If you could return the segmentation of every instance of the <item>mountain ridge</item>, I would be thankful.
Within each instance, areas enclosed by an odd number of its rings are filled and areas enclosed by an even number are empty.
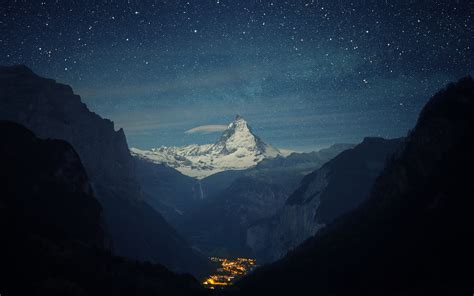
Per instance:
[[[156,163],[165,164],[179,171],[184,174],[198,179],[202,179],[216,173],[229,170],[243,170],[254,166],[263,160],[283,155],[278,149],[266,143],[255,135],[245,119],[240,115],[236,115],[234,121],[230,123],[226,129],[214,144],[192,144],[179,147],[171,146],[170,147],[164,146],[147,150],[143,150],[136,148],[130,149],[132,155],[136,157]]]
[[[79,95],[75,94],[70,86],[59,83],[52,79],[44,78],[36,74],[27,66],[0,66],[0,119],[16,122],[33,131],[37,137],[63,140],[70,143],[79,156],[89,178],[92,189],[103,209],[103,217],[107,235],[111,242],[110,246],[114,254],[142,261],[158,262],[175,271],[188,272],[196,271],[198,266],[207,266],[207,260],[188,246],[186,242],[164,219],[161,215],[145,202],[142,190],[137,179],[134,159],[130,154],[123,129],[115,130],[113,122],[90,111]]]

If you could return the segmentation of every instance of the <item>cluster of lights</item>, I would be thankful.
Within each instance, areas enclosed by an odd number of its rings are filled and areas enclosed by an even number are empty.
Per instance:
[[[215,289],[217,287],[223,287],[234,284],[235,280],[243,276],[255,268],[256,264],[256,260],[248,258],[239,258],[231,259],[212,257],[209,259],[213,262],[219,263],[220,267],[216,270],[215,274],[211,275],[203,281],[203,285],[211,289]]]

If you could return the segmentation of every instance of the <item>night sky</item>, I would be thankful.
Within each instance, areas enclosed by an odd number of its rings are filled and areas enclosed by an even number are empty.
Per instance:
[[[124,127],[130,146],[142,148],[212,142],[219,133],[205,133],[205,127],[185,132],[202,125],[227,125],[238,112],[247,119],[257,134],[276,147],[307,151],[340,142],[357,142],[366,136],[398,137],[404,135],[415,124],[419,111],[433,93],[447,83],[474,72],[473,56],[474,36],[473,21],[474,1],[341,1],[239,1],[233,0],[153,1],[0,1],[0,65],[25,64],[39,74],[71,85],[91,110],[115,121],[117,127]]]

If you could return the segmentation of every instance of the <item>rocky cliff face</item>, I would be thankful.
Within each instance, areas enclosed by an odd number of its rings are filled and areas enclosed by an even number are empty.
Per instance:
[[[67,141],[75,148],[85,166],[93,186],[100,199],[111,196],[137,201],[142,199],[139,184],[135,181],[133,162],[128,151],[128,146],[122,129],[115,132],[113,122],[89,111],[78,95],[75,95],[69,86],[57,83],[53,80],[42,78],[36,75],[29,69],[23,66],[15,66],[0,68],[0,118],[18,122],[33,130],[38,137],[60,139]]]
[[[285,204],[273,217],[259,221],[247,229],[247,244],[255,253],[260,262],[270,262],[281,258],[287,252],[315,234],[319,230],[334,219],[355,208],[365,200],[374,181],[382,169],[387,159],[400,144],[402,140],[386,140],[378,138],[366,138],[363,142],[352,149],[346,150],[314,172],[305,177],[296,191],[290,195]]]
[[[70,143],[77,152],[86,170],[94,192],[103,207],[106,227],[113,251],[117,254],[136,259],[162,263],[172,269],[182,271],[193,271],[197,265],[205,263],[166,222],[161,216],[143,201],[142,193],[136,178],[134,163],[129,151],[123,130],[115,131],[113,123],[88,110],[78,95],[75,95],[70,87],[57,83],[53,80],[40,77],[24,66],[0,67],[0,119],[9,120],[20,123],[30,129],[41,138],[61,139]]]

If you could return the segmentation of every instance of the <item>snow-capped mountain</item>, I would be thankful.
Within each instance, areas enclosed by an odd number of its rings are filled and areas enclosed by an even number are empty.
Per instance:
[[[242,116],[237,115],[234,121],[228,126],[216,143],[200,145],[195,144],[178,147],[168,147],[164,146],[148,150],[142,150],[135,148],[131,148],[132,155],[156,163],[165,164],[176,169],[186,175],[200,179],[219,172],[229,170],[239,170],[248,168],[254,166],[263,159],[272,158],[283,154],[279,150],[262,141],[258,136],[254,135],[249,125]]]

